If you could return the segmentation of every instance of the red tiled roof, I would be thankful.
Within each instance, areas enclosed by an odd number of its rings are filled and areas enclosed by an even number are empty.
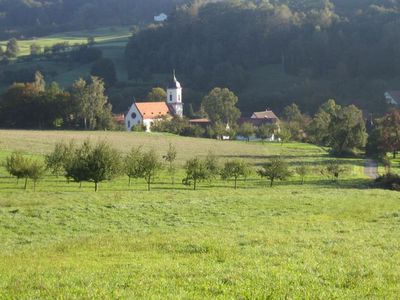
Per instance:
[[[268,111],[269,110],[265,111],[259,112],[254,112],[253,115],[254,115],[254,119],[273,119],[278,120],[278,118],[274,113],[273,111]]]
[[[138,102],[140,103],[135,103],[139,111],[143,118],[144,119],[157,119],[164,116],[170,116],[171,114],[170,110],[168,106],[165,102]]]

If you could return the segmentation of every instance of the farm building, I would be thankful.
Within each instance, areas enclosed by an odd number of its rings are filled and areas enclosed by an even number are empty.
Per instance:
[[[254,112],[251,117],[245,118],[247,117],[241,118],[238,120],[238,124],[240,125],[244,123],[248,123],[252,124],[255,128],[257,128],[263,125],[279,125],[280,120],[279,119],[274,112],[268,109],[264,111],[258,112]],[[269,139],[271,141],[275,141],[276,137],[274,133]],[[237,139],[244,139],[246,138],[242,137],[238,136]],[[254,136],[250,139],[255,139],[256,137]]]
[[[183,117],[182,87],[178,80],[176,80],[175,71],[171,81],[169,82],[167,90],[167,98],[165,102],[134,102],[127,114],[125,118],[125,125],[127,130],[131,131],[134,126],[141,125],[145,126],[147,132],[151,131],[151,127],[154,122],[161,119],[166,118],[179,117]]]

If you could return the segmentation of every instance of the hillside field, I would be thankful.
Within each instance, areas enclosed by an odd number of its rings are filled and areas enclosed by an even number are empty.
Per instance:
[[[78,143],[88,138],[93,141],[106,140],[123,152],[129,151],[130,147],[142,145],[146,149],[154,148],[161,157],[171,142],[178,150],[178,166],[183,166],[186,160],[195,156],[204,156],[212,150],[222,161],[233,158],[245,159],[256,169],[271,156],[280,155],[288,160],[292,168],[304,161],[315,168],[303,187],[296,176],[271,188],[254,174],[246,181],[240,181],[238,190],[233,190],[232,183],[218,179],[209,183],[201,183],[197,192],[179,183],[184,175],[182,169],[177,174],[176,184],[172,185],[165,170],[158,177],[151,192],[147,192],[143,180],[136,180],[129,188],[127,178],[121,177],[112,182],[101,184],[99,192],[95,193],[92,184],[86,182],[81,189],[78,184],[68,183],[62,178],[47,175],[34,192],[30,183],[26,191],[0,167],[0,299],[11,299],[238,299],[397,299],[400,288],[400,274],[398,245],[400,241],[400,198],[397,192],[369,189],[370,180],[363,175],[363,159],[342,160],[351,170],[338,184],[319,174],[318,169],[331,159],[323,149],[311,145],[292,143],[288,144],[232,142],[186,138],[161,134],[109,132],[0,131],[0,159],[1,163],[14,150],[40,159],[53,148],[56,142],[74,140]]]

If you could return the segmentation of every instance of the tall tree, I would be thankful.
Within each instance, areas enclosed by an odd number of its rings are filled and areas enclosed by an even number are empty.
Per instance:
[[[240,116],[240,110],[236,106],[238,101],[238,97],[232,92],[226,88],[220,88],[216,87],[206,96],[205,96],[202,102],[202,107],[208,116],[211,122],[214,124],[218,122],[222,122],[224,124],[228,124],[232,127]]]
[[[102,127],[98,124],[100,124],[104,121],[105,117],[109,119],[111,115],[111,111],[110,106],[108,102],[108,98],[105,94],[105,90],[104,83],[101,79],[92,76],[89,84],[83,79],[76,80],[74,84],[72,90],[72,95],[74,100],[77,104],[78,112],[79,117],[82,118],[84,125],[85,129],[95,130]]]
[[[17,40],[14,38],[13,38],[9,40],[6,46],[6,53],[7,57],[12,58],[17,57],[20,51],[19,45]]]
[[[166,92],[163,88],[157,87],[156,88],[152,88],[152,89],[148,94],[146,98],[147,101],[152,102],[165,102],[167,98],[167,96]]]

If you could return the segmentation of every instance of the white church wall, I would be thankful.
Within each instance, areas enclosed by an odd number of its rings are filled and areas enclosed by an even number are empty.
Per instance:
[[[140,124],[142,124],[142,117],[137,108],[135,104],[130,108],[130,109],[125,119],[125,123],[127,130],[127,131],[131,131],[133,126]]]

